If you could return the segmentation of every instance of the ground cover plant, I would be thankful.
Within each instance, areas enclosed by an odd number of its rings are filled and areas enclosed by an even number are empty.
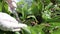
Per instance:
[[[21,21],[29,26],[28,27],[27,29],[21,29],[23,30],[19,32],[21,33],[16,33],[17,34],[60,34],[60,0],[21,0],[21,1],[17,3],[17,9],[16,10]],[[13,13],[10,13],[8,9],[8,5],[4,0],[0,0],[0,12],[4,12],[10,15],[15,18],[16,17],[11,14]],[[0,31],[1,34],[15,34],[14,32],[10,32]]]

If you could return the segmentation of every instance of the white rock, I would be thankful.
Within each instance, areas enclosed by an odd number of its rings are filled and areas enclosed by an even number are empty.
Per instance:
[[[18,23],[18,21],[16,19],[5,13],[0,12],[0,29],[6,31],[20,31],[22,27],[23,28],[26,28],[28,26],[25,24]]]
[[[17,4],[17,0],[10,0],[12,1],[10,5],[8,2],[7,2],[9,6],[8,7],[8,11],[9,9],[10,13],[13,13],[11,8],[15,8],[13,10],[13,11],[16,10],[17,7],[16,2]],[[11,6],[11,4],[12,4],[12,5]],[[12,6],[13,6],[14,7],[12,7]]]

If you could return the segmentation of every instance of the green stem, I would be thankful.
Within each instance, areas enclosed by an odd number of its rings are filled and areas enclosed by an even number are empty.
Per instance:
[[[19,32],[15,32],[15,34],[21,34]]]

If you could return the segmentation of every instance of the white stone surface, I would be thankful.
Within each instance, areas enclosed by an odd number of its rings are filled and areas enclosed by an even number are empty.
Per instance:
[[[25,24],[18,23],[18,21],[16,19],[5,13],[0,12],[0,29],[6,31],[20,31],[22,27],[23,28],[26,28],[28,26]]]

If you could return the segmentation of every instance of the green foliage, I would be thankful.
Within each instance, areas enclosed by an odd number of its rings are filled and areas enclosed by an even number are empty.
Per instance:
[[[34,0],[30,1],[30,3],[26,0],[28,2],[25,2],[25,0],[21,0],[21,1],[17,3],[17,13],[22,13],[21,14],[23,15],[21,17],[20,15],[20,14],[19,15],[20,19],[21,18],[22,22],[26,23],[28,26],[28,28],[25,28],[21,30],[23,31],[20,33],[24,34],[59,34],[60,32],[60,0]],[[2,0],[0,0],[0,12],[2,12],[11,13],[8,11],[8,7],[7,3]],[[41,16],[43,20],[43,23],[42,23],[38,25],[38,20],[40,17]],[[5,33],[7,34],[7,32],[5,32],[0,31],[0,34],[2,32],[2,34]],[[16,34],[20,34],[19,32],[15,32]],[[37,20],[37,15],[39,18]],[[33,23],[34,26],[32,26]],[[41,19],[40,18],[40,20],[41,20]],[[47,23],[47,24],[46,25],[46,23]],[[11,33],[11,32],[10,31],[10,33]]]

